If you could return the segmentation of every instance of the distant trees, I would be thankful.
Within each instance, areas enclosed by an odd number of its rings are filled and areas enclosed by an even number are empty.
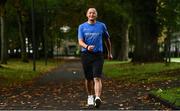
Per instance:
[[[38,57],[48,56],[44,54],[48,53],[49,56],[53,54],[53,49],[58,39],[59,41],[65,38],[60,31],[60,27],[67,25],[71,27],[71,30],[68,34],[68,39],[77,39],[77,28],[79,24],[87,20],[85,14],[88,7],[96,7],[98,11],[98,20],[106,23],[111,36],[111,38],[113,49],[113,53],[114,59],[121,60],[128,60],[130,56],[129,53],[131,52],[132,61],[137,62],[159,61],[164,58],[160,55],[159,48],[158,37],[164,32],[167,37],[170,37],[171,33],[176,31],[179,29],[180,19],[179,15],[180,13],[180,0],[105,0],[83,0],[79,1],[69,0],[46,0],[46,4],[44,0],[35,0],[35,12],[36,34],[35,32],[38,53]],[[31,0],[0,0],[1,34],[1,62],[6,64],[7,60],[7,50],[13,51],[13,49],[20,50],[22,61],[28,61],[28,57],[30,56],[30,50],[32,50],[31,10]],[[29,44],[25,43],[27,38]],[[5,24],[5,20],[9,22]]]

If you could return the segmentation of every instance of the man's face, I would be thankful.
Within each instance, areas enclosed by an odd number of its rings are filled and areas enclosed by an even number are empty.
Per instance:
[[[87,11],[87,15],[85,15],[89,18],[87,19],[91,21],[96,20],[97,16],[97,12],[95,8],[91,8]]]

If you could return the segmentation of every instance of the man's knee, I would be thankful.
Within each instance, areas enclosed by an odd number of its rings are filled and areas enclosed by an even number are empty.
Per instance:
[[[94,80],[96,82],[101,82],[101,78],[99,77],[95,77]]]

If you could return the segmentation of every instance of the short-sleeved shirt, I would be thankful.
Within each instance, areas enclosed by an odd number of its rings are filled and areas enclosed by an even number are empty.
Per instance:
[[[107,37],[109,37],[109,33],[108,32],[105,24],[101,22],[97,21],[95,22],[97,23],[91,24],[90,24],[87,22],[84,23],[79,26],[78,31],[78,39],[80,39],[84,41],[85,43],[85,44],[89,45],[93,45],[96,47],[93,50],[93,52],[103,52],[103,37],[109,38]],[[87,49],[82,47],[81,50],[83,52],[87,52]]]

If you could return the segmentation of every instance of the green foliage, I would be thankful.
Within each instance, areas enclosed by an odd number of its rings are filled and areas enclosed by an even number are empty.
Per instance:
[[[130,2],[129,1],[123,2],[118,1],[120,0],[116,0],[112,1],[109,1],[104,3],[105,11],[109,11],[109,14],[111,14],[115,16],[117,17],[115,18],[122,17],[130,21],[131,19],[131,14],[130,10],[132,9],[132,6]]]
[[[162,30],[165,27],[170,30],[172,31],[170,32],[175,31],[179,31],[180,23],[179,25],[180,21],[179,17],[180,15],[180,1],[178,0],[159,0],[158,3],[157,12],[158,16],[157,16],[159,24],[162,26]]]

